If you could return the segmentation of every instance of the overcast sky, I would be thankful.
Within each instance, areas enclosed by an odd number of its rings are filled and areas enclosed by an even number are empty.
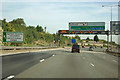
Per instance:
[[[31,25],[32,26],[40,25],[44,27],[47,27],[47,31],[50,33],[56,33],[58,30],[63,29],[61,30],[66,29],[64,30],[68,29],[68,23],[71,22],[104,22],[106,23],[105,28],[105,30],[108,30],[109,28],[109,22],[111,18],[110,15],[110,7],[102,7],[102,5],[117,5],[119,0],[88,0],[90,1],[86,0],[83,3],[83,0],[60,0],[62,1],[54,0],[29,0],[29,3],[28,0],[8,0],[3,0],[1,4],[0,2],[0,6],[2,3],[2,11],[0,8],[0,14],[3,20],[5,18],[8,20],[6,21],[11,21],[11,20],[19,18],[23,18],[27,26]],[[113,20],[117,21],[118,19],[118,8],[119,7],[115,6],[113,8]],[[104,38],[103,36],[102,38]],[[116,38],[115,40],[117,40]]]

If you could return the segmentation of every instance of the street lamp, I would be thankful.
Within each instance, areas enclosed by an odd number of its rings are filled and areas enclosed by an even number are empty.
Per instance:
[[[110,30],[111,34],[111,52],[112,50],[112,7],[117,6],[119,7],[120,5],[102,5],[102,7],[110,7],[111,9],[111,21],[110,26],[111,26]]]

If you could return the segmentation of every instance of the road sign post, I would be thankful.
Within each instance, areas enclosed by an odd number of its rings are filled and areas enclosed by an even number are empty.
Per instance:
[[[107,51],[109,51],[109,31],[108,29],[107,40]]]
[[[112,35],[117,34],[115,33],[120,34],[116,32],[120,32],[120,21],[112,21],[111,19],[110,24],[111,36],[111,50],[112,52],[113,44],[112,39]],[[114,33],[113,34],[113,32],[114,32]]]
[[[60,34],[58,34],[59,38],[58,41],[58,45],[60,48]]]

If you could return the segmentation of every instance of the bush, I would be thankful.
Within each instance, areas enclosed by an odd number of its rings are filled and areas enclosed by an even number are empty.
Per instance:
[[[103,44],[103,47],[107,47],[107,45]]]
[[[67,46],[71,46],[73,44],[68,43]]]
[[[88,46],[91,46],[89,43]]]

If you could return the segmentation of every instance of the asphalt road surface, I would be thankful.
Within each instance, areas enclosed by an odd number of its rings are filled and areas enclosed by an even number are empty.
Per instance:
[[[82,49],[80,53],[71,53],[71,49],[67,48],[66,49],[50,51],[47,51],[35,53],[31,53],[25,56],[26,55],[20,55],[5,57],[3,61],[5,61],[3,65],[4,66],[3,71],[4,77],[9,76],[11,75],[15,77],[16,78],[118,78],[118,57],[117,57],[104,53],[104,49],[98,48],[93,51],[89,51],[89,49],[87,48]],[[18,64],[18,61],[17,60],[21,60]],[[9,65],[13,65],[10,67],[9,69]],[[36,54],[36,56],[33,56],[34,55],[32,54]],[[9,57],[14,57],[12,58],[8,59],[10,58]],[[17,72],[16,70],[15,68],[17,68]],[[18,69],[22,69],[21,71]],[[9,63],[9,64],[7,63],[8,61]],[[48,57],[43,57],[46,56]],[[33,55],[31,56],[29,55]],[[41,56],[42,54],[42,58]],[[9,75],[8,74],[9,71]]]
[[[18,78],[118,78],[118,58],[114,56],[107,54],[103,52],[103,49],[97,49],[94,51],[89,51],[86,49],[81,51],[81,53],[71,53],[70,49],[63,49],[65,50],[50,51],[45,53],[53,54],[57,54],[55,55],[54,55],[48,59],[43,59],[45,60],[41,61],[37,64],[33,66],[19,74],[14,77]],[[97,52],[95,51],[100,50]]]
[[[6,78],[12,75],[17,75],[17,74],[22,72],[23,71],[36,64],[39,63],[39,60],[44,58],[45,59],[46,59],[52,56],[52,54],[48,54],[43,52],[31,52],[29,53],[15,54],[14,55],[2,56],[2,78]]]

